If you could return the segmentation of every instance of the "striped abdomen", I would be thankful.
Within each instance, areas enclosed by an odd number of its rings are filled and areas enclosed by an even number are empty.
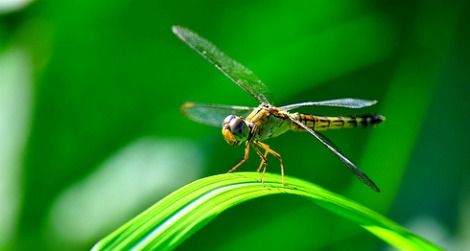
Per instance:
[[[331,117],[319,116],[304,114],[297,114],[296,119],[305,125],[317,131],[346,128],[359,127],[365,127],[378,124],[384,121],[384,117],[380,115],[371,115],[369,114],[365,115],[343,116]],[[292,130],[304,130],[296,124],[292,123]]]

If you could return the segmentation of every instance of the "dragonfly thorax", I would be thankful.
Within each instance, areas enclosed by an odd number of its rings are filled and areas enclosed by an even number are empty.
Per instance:
[[[233,115],[229,115],[224,119],[222,127],[222,134],[226,142],[231,145],[238,145],[245,141],[249,139],[250,133],[250,127],[247,121],[242,118],[238,116]]]

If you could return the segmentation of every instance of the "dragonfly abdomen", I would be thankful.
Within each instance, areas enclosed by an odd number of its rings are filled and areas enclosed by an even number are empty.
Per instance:
[[[366,127],[378,124],[384,121],[384,117],[380,115],[374,115],[368,114],[364,115],[342,116],[336,116],[332,117],[328,116],[320,116],[305,114],[298,114],[296,119],[305,125],[317,131],[357,127]],[[298,130],[302,131],[303,129],[297,125],[293,123],[291,128],[294,130]]]

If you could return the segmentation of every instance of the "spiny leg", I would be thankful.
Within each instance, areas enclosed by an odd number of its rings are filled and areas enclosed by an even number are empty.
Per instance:
[[[245,162],[247,161],[249,157],[250,145],[248,141],[245,143],[245,147],[244,156],[242,160],[241,160],[234,166],[227,172],[229,173],[234,172],[235,170]]]
[[[283,160],[280,154],[270,148],[269,145],[265,144],[261,142],[256,142],[258,146],[259,146],[265,150],[266,152],[270,153],[274,156],[279,159],[280,163],[281,171],[282,180],[282,184],[285,184],[285,178],[284,171]]]
[[[263,173],[261,175],[261,182],[263,182],[264,176],[265,171],[266,173],[267,165],[267,153],[266,153],[263,155],[259,149],[258,149],[256,145],[253,145],[253,147],[258,155],[260,156],[261,160],[261,162],[259,168],[257,170],[258,173],[262,166],[264,166]]]

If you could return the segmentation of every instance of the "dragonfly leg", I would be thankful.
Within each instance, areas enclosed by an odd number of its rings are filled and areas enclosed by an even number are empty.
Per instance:
[[[262,155],[264,157],[260,158],[263,160],[260,163],[259,168],[258,166],[257,172],[259,173],[261,169],[267,161],[265,160],[267,160],[267,156],[269,152],[268,151],[264,151],[266,152]]]
[[[278,153],[270,148],[269,145],[265,144],[261,142],[257,142],[257,145],[264,149],[267,152],[271,154],[276,157],[280,161],[281,173],[282,179],[282,183],[285,184],[285,181],[284,168],[282,156]]]
[[[264,165],[263,173],[262,171],[261,178],[261,182],[265,181],[264,180],[264,175],[267,169],[267,156],[268,152],[265,152],[265,154],[261,154],[263,153],[255,146],[257,145],[253,145],[253,147],[258,155],[260,156],[261,160],[259,167],[257,170],[258,173]]]
[[[245,148],[244,155],[243,159],[239,161],[236,165],[231,168],[228,172],[229,173],[233,172],[240,166],[245,162],[247,161],[249,157],[250,145],[248,141],[247,141],[245,145]]]

